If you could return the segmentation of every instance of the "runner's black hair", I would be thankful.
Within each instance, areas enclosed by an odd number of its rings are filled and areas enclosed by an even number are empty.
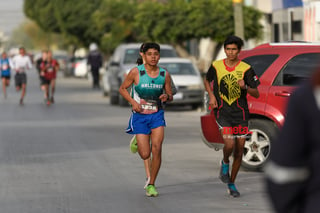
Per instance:
[[[139,56],[136,62],[138,64],[136,65],[140,65],[143,64],[143,60],[141,56],[139,54]],[[143,48],[145,44],[143,43],[142,43],[139,50],[140,53],[143,53]]]
[[[225,49],[227,45],[232,44],[236,44],[239,50],[241,49],[244,44],[243,40],[240,38],[236,36],[232,35],[230,36],[228,36],[224,42],[224,47]]]
[[[159,53],[160,51],[160,45],[156,43],[152,42],[148,42],[150,43],[145,43],[143,46],[143,53],[147,52],[149,49],[156,49]]]

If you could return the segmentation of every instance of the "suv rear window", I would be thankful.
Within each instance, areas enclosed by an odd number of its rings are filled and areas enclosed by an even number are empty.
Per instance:
[[[308,79],[309,79],[313,72],[318,68],[319,68],[320,57],[320,53],[304,53],[306,54],[301,54],[294,57],[282,68],[277,77],[274,83],[274,85],[285,86],[294,86],[298,85],[301,81]]]
[[[278,57],[280,55],[276,54],[272,54],[274,55],[259,55],[248,57],[242,60],[245,62],[249,64],[254,70],[257,76],[260,77],[267,69]]]

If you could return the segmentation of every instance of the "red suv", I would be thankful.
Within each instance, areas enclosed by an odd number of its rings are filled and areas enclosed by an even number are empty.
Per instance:
[[[258,99],[248,96],[248,103],[250,114],[249,129],[252,133],[247,139],[243,156],[242,166],[248,169],[257,170],[261,168],[268,158],[272,146],[272,142],[279,129],[284,123],[287,102],[293,90],[301,81],[309,78],[315,69],[319,67],[320,61],[320,44],[311,43],[293,42],[288,43],[275,43],[263,44],[252,49],[248,50],[242,50],[239,56],[241,60],[246,62],[251,65],[260,79],[261,83],[258,88],[261,96]],[[213,112],[211,110],[208,114],[201,116],[201,123],[202,137],[205,144],[216,150],[223,148],[223,141],[216,124]]]

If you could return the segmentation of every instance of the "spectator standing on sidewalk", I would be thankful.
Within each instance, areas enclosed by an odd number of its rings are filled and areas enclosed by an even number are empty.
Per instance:
[[[260,83],[254,71],[249,64],[247,64],[239,59],[238,56],[244,43],[239,37],[233,36],[229,36],[224,43],[224,49],[226,56],[226,58],[222,60],[214,61],[207,72],[204,82],[205,88],[209,96],[209,105],[214,111],[217,123],[224,141],[223,158],[220,163],[221,165],[219,178],[223,182],[228,184],[228,193],[234,197],[239,197],[240,194],[235,185],[235,180],[241,165],[243,152],[247,133],[224,131],[225,128],[232,129],[235,127],[241,127],[244,129],[248,129],[248,120],[249,112],[246,95],[248,94],[256,98],[259,98],[259,92],[257,88]],[[229,174],[229,161],[232,154],[233,154],[233,162],[231,172],[231,177]]]
[[[95,43],[91,43],[89,47],[89,51],[90,51],[87,58],[87,63],[90,67],[90,70],[92,74],[93,82],[93,89],[100,89],[100,82],[99,71],[103,64],[103,59],[102,55],[98,49],[98,47]]]

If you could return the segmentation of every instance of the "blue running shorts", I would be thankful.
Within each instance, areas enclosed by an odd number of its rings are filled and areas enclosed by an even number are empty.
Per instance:
[[[164,117],[164,110],[159,110],[158,112],[151,114],[145,114],[135,113],[133,112],[129,120],[129,122],[128,126],[126,130],[126,133],[131,134],[147,134],[145,135],[151,134],[151,130],[158,127],[162,126],[166,126],[166,123]]]

